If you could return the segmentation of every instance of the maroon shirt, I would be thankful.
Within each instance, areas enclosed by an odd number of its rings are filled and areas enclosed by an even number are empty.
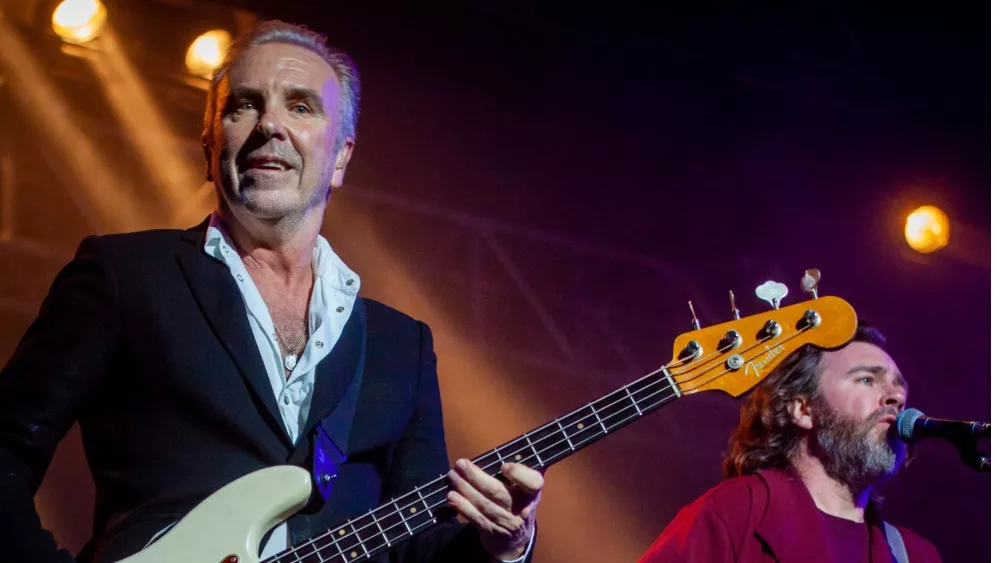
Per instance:
[[[836,561],[866,563],[871,563],[871,538],[869,528],[871,524],[867,522],[857,522],[840,518],[824,513],[817,508],[817,512],[819,512],[827,545],[830,547],[832,558]]]
[[[715,562],[752,563],[835,563],[861,561],[867,563],[892,563],[891,552],[877,516],[870,510],[865,525],[830,517],[819,511],[802,481],[792,473],[778,470],[765,470],[755,475],[726,480],[680,511],[642,558],[639,563]],[[938,563],[942,560],[933,545],[910,530],[900,528],[910,563]]]

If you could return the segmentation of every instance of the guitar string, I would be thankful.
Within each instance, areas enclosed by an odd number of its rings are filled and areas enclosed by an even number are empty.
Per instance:
[[[338,540],[332,537],[334,533],[340,530],[345,529],[353,523],[370,515],[373,517],[373,522],[360,528],[353,528],[351,534],[360,538],[360,532],[372,527],[373,525],[378,527],[380,531],[388,542],[376,549],[381,549],[381,547],[388,547],[391,542],[386,534],[390,530],[398,526],[416,518],[417,514],[421,514],[425,512],[429,514],[436,508],[446,504],[446,500],[437,502],[431,506],[427,506],[425,499],[421,496],[420,500],[415,501],[400,508],[396,505],[397,509],[386,516],[380,517],[375,517],[374,513],[383,507],[379,507],[365,514],[348,521],[345,525],[330,530],[318,536],[299,546],[294,547],[280,554],[275,554],[274,558],[281,556],[294,555],[296,551],[308,547],[313,547],[315,553],[319,554],[319,550],[332,546],[340,547],[336,545]],[[671,395],[660,400],[646,407],[647,411],[658,406],[664,402],[682,396],[675,392],[671,386],[664,389],[658,390],[646,397],[636,400],[627,396],[617,400],[588,415],[591,416],[611,408],[619,403],[630,399],[632,402],[645,401],[662,393],[670,391]],[[571,434],[567,434],[564,428],[560,427],[558,431],[553,432],[546,436],[535,440],[536,443],[543,441],[556,436],[561,433],[566,435],[567,442],[572,443],[571,438],[579,435],[601,424],[602,420],[602,416],[597,414],[598,423],[593,423]],[[539,432],[563,419],[568,418],[591,405],[611,396],[630,386],[626,386],[591,403],[557,419],[544,426],[537,429],[533,432]],[[558,447],[558,443],[536,452],[532,455],[540,461],[539,465],[530,467],[533,469],[544,467],[547,462],[543,460],[542,454],[555,447]],[[425,504],[426,508],[411,516],[406,516],[402,515],[402,511],[413,507],[422,502]],[[389,518],[393,515],[398,515],[400,518],[400,522],[384,529],[377,524]],[[716,379],[727,374],[724,372],[713,377],[686,391],[688,393],[696,390],[710,383]],[[442,476],[429,482],[407,494],[406,496],[416,493],[421,489],[441,482],[446,479]],[[348,550],[355,549],[363,544],[365,540],[359,540],[359,542],[343,549],[332,557],[343,556]],[[330,535],[333,542],[317,548],[312,545],[325,537]],[[778,343],[783,344],[800,335],[807,329],[800,329],[790,335]],[[637,406],[628,405],[623,408],[603,418],[609,418],[625,412],[637,407]],[[657,370],[645,376],[634,383],[638,383],[647,379],[653,376],[661,374],[662,370]],[[616,428],[622,424],[634,420],[633,416],[638,417],[641,413],[632,416],[608,428]],[[639,394],[653,386],[662,382],[658,381],[635,391],[634,394]],[[495,453],[499,454],[495,448],[494,450],[477,458],[474,462],[485,459],[486,457]],[[448,489],[450,487],[446,486],[434,491],[426,496],[430,497]],[[722,364],[717,364],[701,371],[699,375],[703,375]],[[572,447],[568,450],[562,450],[548,460],[549,461],[567,451],[574,451]],[[530,445],[514,452],[511,455],[527,451],[531,447]],[[750,361],[770,351],[768,350],[751,357]],[[761,345],[765,341],[757,341],[749,350]],[[270,563],[280,561],[277,559],[268,559],[261,563]],[[522,436],[522,438],[528,438],[529,444],[533,441],[527,437],[529,433]],[[493,461],[485,467],[488,467],[497,461]],[[663,367],[669,369],[672,365],[668,365]],[[297,562],[301,560],[297,555],[296,557]],[[428,520],[423,523],[426,524],[433,520]],[[394,500],[390,502],[395,505],[396,501]],[[690,377],[686,382],[692,381]],[[767,340],[773,340],[772,337]],[[521,438],[513,440],[514,442]]]

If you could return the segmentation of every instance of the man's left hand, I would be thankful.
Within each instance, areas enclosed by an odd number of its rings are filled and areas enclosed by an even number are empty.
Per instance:
[[[484,546],[495,558],[507,560],[519,558],[529,544],[535,525],[535,514],[544,482],[543,475],[539,472],[519,463],[505,463],[501,468],[501,474],[510,484],[506,484],[484,472],[468,460],[459,459],[448,475],[453,489],[447,495],[448,502],[459,514],[478,528]]]

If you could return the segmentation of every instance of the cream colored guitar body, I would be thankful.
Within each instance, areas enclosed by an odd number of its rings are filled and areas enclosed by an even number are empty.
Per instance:
[[[120,563],[259,563],[258,550],[265,533],[303,508],[311,495],[312,487],[309,473],[302,468],[291,466],[279,466],[256,471],[232,482],[203,501],[156,542]]]

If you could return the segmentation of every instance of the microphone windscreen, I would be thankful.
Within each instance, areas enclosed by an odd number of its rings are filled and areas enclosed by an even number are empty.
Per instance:
[[[912,439],[916,421],[919,417],[924,416],[924,413],[914,408],[907,408],[902,411],[897,418],[896,425],[897,432],[902,439],[908,441]]]

